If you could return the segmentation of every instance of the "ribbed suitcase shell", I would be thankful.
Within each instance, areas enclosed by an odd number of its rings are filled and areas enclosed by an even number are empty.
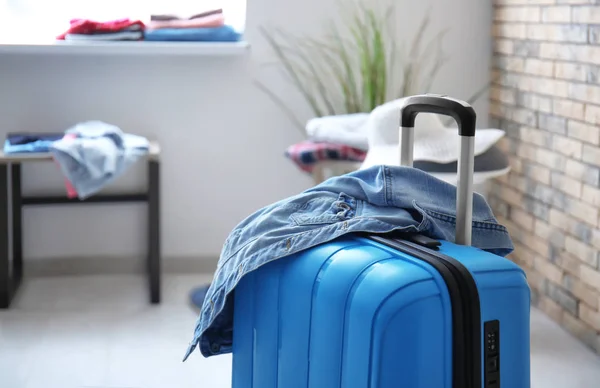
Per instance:
[[[452,317],[448,290],[440,274],[429,264],[387,246],[363,237],[347,236],[270,263],[245,276],[235,290],[232,388],[461,388],[452,386]],[[484,321],[500,320],[500,386],[510,388],[530,388],[529,331],[530,291],[523,271],[509,260],[472,247],[443,242],[439,252],[456,259],[468,269],[477,284],[481,308],[482,334]]]

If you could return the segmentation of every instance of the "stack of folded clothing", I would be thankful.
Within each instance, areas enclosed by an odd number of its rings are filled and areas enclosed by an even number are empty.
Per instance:
[[[222,9],[216,9],[186,17],[181,17],[173,15],[151,15],[151,19],[147,26],[144,36],[144,40],[149,41],[175,41],[198,42],[232,42],[239,41],[241,35],[225,22],[224,14]]]
[[[63,138],[64,134],[62,133],[41,133],[22,132],[18,133],[8,133],[4,145],[4,154],[27,153],[44,153],[49,152],[49,148],[54,142]]]
[[[70,28],[65,32],[58,36],[56,40],[77,41],[138,41],[143,39],[145,26],[143,22],[139,20],[133,20],[126,18],[102,22],[86,19],[74,19],[70,21]]]
[[[315,142],[308,140],[289,146],[285,152],[285,156],[292,160],[301,170],[311,174],[316,166],[319,162],[328,161],[363,162],[366,156],[366,151],[354,148],[343,144],[335,143]]]
[[[399,153],[400,147],[400,111],[405,99],[401,98],[384,103],[368,113],[357,113],[318,117],[307,121],[305,129],[308,136],[307,140],[290,146],[284,154],[303,171],[311,173],[318,163],[331,161],[361,162],[360,170],[383,164],[398,165],[400,161]],[[459,143],[458,131],[454,128],[447,127],[438,115],[420,115],[414,137],[413,155],[414,167],[432,174],[438,178],[454,184],[457,178]],[[505,134],[504,130],[492,128],[478,128],[474,143],[475,163],[474,182],[477,184],[505,174],[510,170],[508,159],[496,144]]]
[[[369,117],[369,113],[358,113],[345,115],[318,117],[308,120],[305,129],[309,139],[292,145],[286,149],[285,156],[291,160],[303,171],[311,174],[318,163],[331,161],[342,162],[363,162],[366,156],[368,148],[368,143],[365,125]]]

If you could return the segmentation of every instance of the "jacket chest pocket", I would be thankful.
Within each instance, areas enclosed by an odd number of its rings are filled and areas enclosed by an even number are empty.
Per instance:
[[[317,198],[309,201],[298,211],[290,215],[291,221],[297,225],[316,225],[331,224],[352,218],[355,214],[356,203],[355,199],[342,193],[336,200],[329,198]]]

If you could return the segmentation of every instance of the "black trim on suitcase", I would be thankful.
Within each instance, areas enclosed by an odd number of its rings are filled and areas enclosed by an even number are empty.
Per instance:
[[[485,383],[484,388],[500,388],[500,322],[497,320],[492,320],[484,323],[485,342],[486,346],[484,351],[485,355]]]
[[[453,333],[453,388],[476,388],[481,387],[482,376],[481,355],[481,320],[479,295],[476,283],[469,271],[459,262],[453,258],[411,242],[405,240],[372,235],[368,235],[367,238],[410,255],[429,264],[437,270],[445,281],[448,288],[452,309]]]

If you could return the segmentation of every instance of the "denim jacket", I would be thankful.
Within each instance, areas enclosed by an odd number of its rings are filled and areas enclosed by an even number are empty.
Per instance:
[[[65,131],[65,135],[72,135],[71,140],[67,137],[54,142],[49,146],[49,150],[57,161],[64,175],[73,186],[80,199],[85,199],[97,193],[120,176],[138,160],[148,153],[149,141],[141,136],[125,133],[116,126],[99,121],[88,121],[80,123]]]
[[[233,339],[233,289],[244,275],[267,263],[332,240],[349,233],[360,232],[381,233],[398,232],[417,232],[435,239],[454,241],[456,217],[456,187],[415,168],[384,166],[376,166],[367,169],[332,178],[299,194],[260,209],[237,225],[225,241],[214,277],[205,298],[192,341],[184,357],[184,362],[199,344],[201,353],[207,357],[231,352]],[[514,248],[506,228],[498,223],[484,198],[476,193],[473,200],[472,246],[503,256],[509,254]]]

